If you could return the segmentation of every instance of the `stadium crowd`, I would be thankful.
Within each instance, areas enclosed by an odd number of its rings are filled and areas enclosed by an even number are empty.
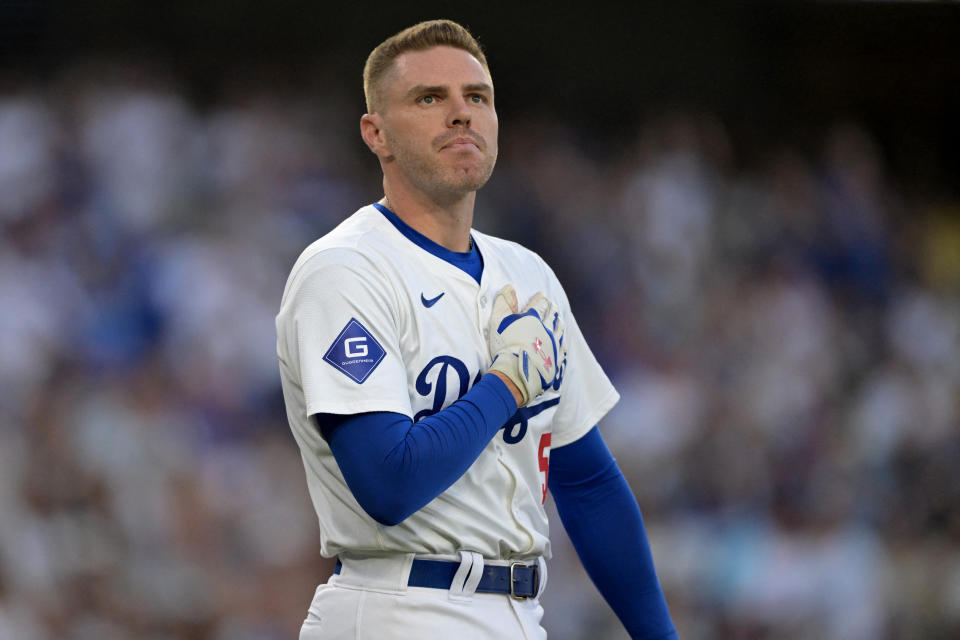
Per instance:
[[[778,139],[750,151],[751,163],[718,116],[670,109],[637,119],[636,137],[612,154],[587,143],[575,124],[528,116],[501,123],[501,162],[478,200],[476,228],[521,242],[543,254],[565,284],[580,325],[623,397],[601,426],[643,509],[659,572],[680,636],[689,640],[951,638],[960,636],[960,216],[957,202],[907,193],[871,133],[853,120],[825,127],[808,149]],[[101,63],[73,68],[47,80],[10,80],[0,96],[0,639],[280,640],[295,637],[314,588],[334,567],[319,555],[317,527],[280,395],[273,324],[287,272],[301,250],[355,209],[380,197],[379,168],[358,137],[360,101],[348,94],[238,85],[202,107],[192,103],[174,77],[143,68]],[[589,583],[555,516],[554,554],[544,603],[551,640],[616,639],[624,634]]]

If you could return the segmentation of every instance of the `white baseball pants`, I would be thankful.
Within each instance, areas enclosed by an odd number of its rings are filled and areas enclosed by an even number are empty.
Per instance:
[[[520,600],[504,594],[474,592],[485,564],[483,558],[475,552],[461,552],[460,567],[450,589],[406,586],[414,554],[401,555],[384,558],[361,558],[341,557],[342,569],[318,587],[300,632],[301,640],[546,640],[547,633],[540,625],[543,613],[538,597]],[[546,583],[545,561],[540,559],[540,594]]]

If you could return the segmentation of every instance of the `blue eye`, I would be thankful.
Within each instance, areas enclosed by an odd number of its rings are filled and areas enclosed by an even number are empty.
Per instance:
[[[421,97],[421,102],[424,104],[433,104],[434,102],[434,97],[429,95]]]

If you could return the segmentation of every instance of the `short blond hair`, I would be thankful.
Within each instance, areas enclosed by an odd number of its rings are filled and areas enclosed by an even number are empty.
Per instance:
[[[421,51],[440,46],[447,46],[462,49],[475,57],[489,74],[489,68],[480,44],[466,28],[450,20],[441,19],[422,22],[405,29],[388,38],[372,50],[366,61],[363,73],[363,83],[367,112],[373,113],[382,106],[379,83],[398,56],[407,51]]]

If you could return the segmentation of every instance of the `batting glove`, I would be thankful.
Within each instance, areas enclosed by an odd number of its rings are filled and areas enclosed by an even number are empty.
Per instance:
[[[523,397],[520,406],[524,406],[553,386],[557,381],[558,365],[566,360],[566,349],[563,343],[563,325],[557,306],[541,293],[534,295],[523,310],[518,312],[517,294],[512,285],[508,285],[499,292],[494,301],[488,329],[488,343],[493,362],[490,369],[503,373],[516,385]]]

